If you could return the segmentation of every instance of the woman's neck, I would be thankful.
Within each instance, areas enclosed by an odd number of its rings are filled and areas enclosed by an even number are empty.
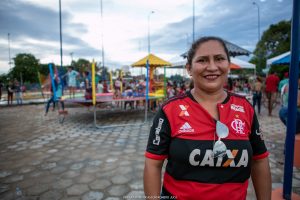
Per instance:
[[[193,88],[191,92],[193,96],[199,104],[200,103],[211,103],[215,104],[216,103],[220,103],[224,101],[227,96],[226,92],[222,89],[219,90],[214,92],[206,92],[200,89],[194,88]]]

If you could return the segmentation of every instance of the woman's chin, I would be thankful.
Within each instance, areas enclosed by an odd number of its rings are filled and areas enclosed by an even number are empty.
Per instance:
[[[218,84],[219,85],[214,84],[210,84],[205,87],[202,87],[202,90],[207,92],[210,93],[215,93],[219,91],[223,91],[223,87]]]

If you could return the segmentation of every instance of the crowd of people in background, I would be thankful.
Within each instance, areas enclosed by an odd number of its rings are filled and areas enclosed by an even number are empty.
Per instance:
[[[192,88],[192,82],[190,80],[182,81],[171,81],[169,80],[167,84],[167,98],[171,98],[178,95],[183,94],[187,91],[191,90]]]
[[[19,81],[16,79],[12,80],[8,80],[10,81],[6,84],[6,87],[1,81],[0,84],[0,101],[2,101],[3,97],[2,99],[3,94],[2,91],[4,87],[6,89],[7,97],[7,105],[12,105],[13,103],[14,96],[15,96],[16,104],[18,105],[22,105],[23,103],[23,92],[25,92],[25,87],[21,85]]]
[[[247,94],[252,95],[252,104],[255,109],[257,109],[257,112],[260,116],[261,112],[262,96],[265,95],[267,103],[267,112],[269,116],[273,115],[274,105],[280,105],[278,116],[285,126],[287,124],[288,110],[288,102],[289,72],[284,72],[281,80],[276,72],[270,72],[268,76],[264,78],[259,76],[257,76],[255,80],[250,84],[248,80],[236,80],[232,81],[232,86],[231,91],[238,93],[243,93]],[[297,110],[296,119],[296,133],[300,133],[300,77],[299,75],[298,86]]]
[[[261,107],[264,99],[268,115],[272,117],[274,106],[281,104],[280,105],[278,116],[284,125],[287,126],[288,106],[288,91],[289,77],[288,72],[283,73],[283,77],[280,79],[277,73],[271,72],[266,77],[256,76],[255,79],[239,78],[229,78],[224,86],[225,89],[230,92],[240,94],[247,97],[252,97],[246,99],[250,100],[257,114],[261,115]],[[56,88],[56,101],[54,98],[54,92],[50,86],[50,97],[47,101],[45,109],[45,117],[52,103],[53,105],[52,111],[54,111],[58,101],[62,105],[58,107],[64,110],[64,103],[60,100],[64,92],[64,88],[68,89],[70,98],[75,98],[75,94],[77,90],[84,91],[84,97],[87,101],[92,99],[92,80],[90,71],[85,71],[81,73],[76,71],[73,67],[69,67],[67,73],[59,78],[60,81],[55,80]],[[123,79],[119,77],[111,83],[105,80],[98,80],[95,86],[96,90],[96,93],[109,93],[113,92],[113,99],[140,97],[144,96],[146,91],[146,80],[142,78],[131,78]],[[6,95],[7,105],[12,105],[14,101],[18,105],[23,105],[23,94],[26,90],[24,85],[23,85],[16,79],[13,80],[9,80],[5,86],[1,81],[0,84],[0,101],[3,101],[3,90],[6,90]],[[185,93],[193,88],[193,82],[188,79],[184,80],[169,80],[167,81],[165,94],[167,99]],[[300,133],[300,77],[299,79],[298,88],[299,86],[298,95],[296,123],[297,124],[296,133]],[[134,105],[133,101],[129,100],[124,102],[124,109],[128,108],[133,109]],[[151,101],[148,106],[153,111],[157,110],[157,101]],[[154,86],[149,92],[156,92]],[[120,107],[120,102],[116,102],[116,107]],[[146,103],[142,102],[142,106]]]
[[[282,108],[281,107],[279,114],[280,118],[283,119],[284,113],[286,113],[287,106],[288,72],[284,73],[282,78],[280,79],[276,73],[270,71],[270,74],[265,77],[257,76],[255,79],[239,78],[234,79],[230,77],[224,86],[225,89],[233,93],[237,93],[246,96],[251,96],[252,94],[251,102],[254,108],[257,109],[257,113],[261,115],[261,109],[263,94],[268,101],[267,103],[268,115],[272,117],[272,113],[274,101],[278,101],[278,97]],[[111,83],[108,81],[99,79],[95,86],[96,88],[96,93],[106,93],[113,92],[113,98],[117,98],[139,96],[144,96],[146,89],[146,80],[142,78],[131,78],[123,79],[119,77]],[[81,73],[77,71],[72,67],[69,67],[67,73],[61,77],[62,83],[65,78],[65,83],[64,88],[68,88],[70,98],[75,98],[75,94],[77,90],[83,90],[85,94],[84,97],[87,99],[92,99],[91,73],[88,70]],[[0,101],[3,101],[3,90],[6,89],[7,96],[6,98],[8,106],[12,104],[14,99],[17,105],[23,105],[23,96],[24,88],[18,80],[14,79],[15,80],[9,80],[5,86],[1,81],[0,84]],[[166,86],[166,98],[171,98],[177,95],[183,94],[193,88],[193,83],[188,79],[184,80],[168,80]],[[149,92],[155,92],[154,86]],[[133,106],[128,101],[125,105]],[[51,94],[49,101],[52,97],[52,96]]]

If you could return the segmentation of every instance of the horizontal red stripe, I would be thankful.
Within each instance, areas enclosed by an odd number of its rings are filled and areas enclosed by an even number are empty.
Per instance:
[[[177,138],[192,140],[209,140],[213,141],[217,139],[217,137],[216,135],[214,139],[214,135],[213,133],[205,134],[193,133],[189,133],[191,134],[186,134],[176,135]],[[230,135],[224,139],[222,139],[223,141],[226,140],[241,140],[245,141],[250,139],[249,138],[248,136],[238,136],[234,134],[232,134]]]
[[[145,153],[145,157],[157,160],[163,160],[167,158],[169,156],[167,155],[159,155],[150,153],[146,151]]]
[[[213,200],[219,199],[226,200],[237,200],[246,199],[248,184],[248,180],[243,183],[233,183],[215,184],[211,184],[195,182],[191,181],[177,180],[172,177],[167,173],[165,173],[164,178],[164,186],[168,192],[177,197],[177,200],[200,200],[198,199]]]
[[[251,159],[256,160],[262,159],[268,157],[269,153],[267,150],[265,153],[258,155],[252,156],[254,157]]]

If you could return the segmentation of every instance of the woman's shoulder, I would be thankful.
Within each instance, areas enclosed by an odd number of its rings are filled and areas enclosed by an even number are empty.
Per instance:
[[[229,95],[230,101],[231,104],[238,105],[243,107],[243,109],[248,109],[253,110],[253,107],[251,103],[247,98],[246,96],[234,93],[230,93]]]
[[[167,105],[171,103],[174,103],[178,100],[180,100],[188,97],[187,93],[183,93],[181,94],[176,95],[172,97],[171,97],[164,102],[163,105]]]
[[[245,99],[247,98],[243,95],[228,91],[227,92],[227,93],[230,99],[231,97],[234,98],[241,99]]]

